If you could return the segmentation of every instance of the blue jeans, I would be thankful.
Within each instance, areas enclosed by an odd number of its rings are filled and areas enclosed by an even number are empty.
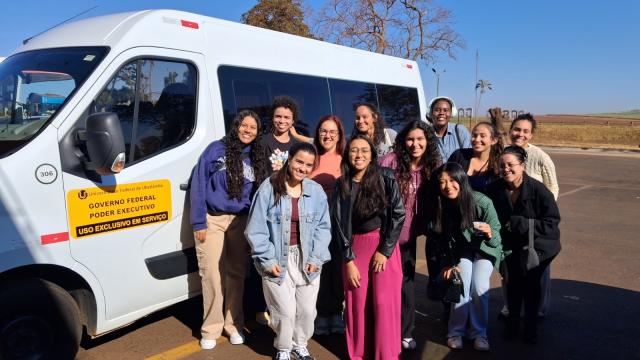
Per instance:
[[[493,263],[488,257],[476,252],[466,254],[462,256],[458,265],[463,284],[464,294],[461,298],[459,304],[452,304],[448,326],[448,337],[459,336],[465,336],[469,326],[468,337],[473,339],[477,337],[487,337],[488,311],[488,292],[490,288],[490,277],[493,270]]]

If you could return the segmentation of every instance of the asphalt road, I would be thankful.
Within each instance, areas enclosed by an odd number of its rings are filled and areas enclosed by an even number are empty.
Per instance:
[[[451,351],[445,346],[446,324],[441,321],[441,305],[426,299],[426,269],[423,250],[418,250],[417,313],[415,336],[419,345],[418,350],[403,355],[405,359],[608,359],[640,359],[640,225],[640,154],[629,154],[548,149],[557,167],[560,185],[559,205],[562,217],[561,225],[563,250],[552,264],[552,296],[550,314],[541,322],[539,343],[533,346],[519,342],[505,343],[500,336],[503,325],[497,318],[501,300],[498,276],[494,272],[490,294],[490,313],[489,336],[492,349],[489,353],[475,353],[470,342],[465,343],[465,350]],[[167,359],[269,359],[273,354],[271,331],[252,322],[248,324],[246,345],[231,346],[225,338],[221,338],[217,347],[209,351],[200,351],[197,342],[201,310],[200,298],[196,298],[147,317],[126,328],[93,340],[84,340],[77,359],[140,359],[144,358]],[[346,359],[344,340],[338,336],[315,337],[308,346],[317,359]],[[423,241],[417,246],[424,248]]]

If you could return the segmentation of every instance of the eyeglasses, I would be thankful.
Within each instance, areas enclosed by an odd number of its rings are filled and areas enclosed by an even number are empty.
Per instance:
[[[523,164],[522,162],[518,162],[516,163],[504,163],[500,164],[500,168],[507,168],[512,169],[518,166]]]
[[[320,129],[319,131],[319,135],[323,136],[328,134],[332,137],[338,136],[339,132],[338,130],[332,130]]]

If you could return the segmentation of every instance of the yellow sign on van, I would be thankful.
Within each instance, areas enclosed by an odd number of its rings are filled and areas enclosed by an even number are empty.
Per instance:
[[[94,235],[167,221],[171,218],[171,189],[169,180],[152,181],[111,186],[72,190],[67,193],[67,206],[69,218],[71,236],[76,239]]]

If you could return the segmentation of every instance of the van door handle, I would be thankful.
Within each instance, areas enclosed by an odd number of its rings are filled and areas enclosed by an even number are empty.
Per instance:
[[[185,191],[189,190],[189,183],[182,183],[184,184],[180,184],[179,188],[181,189],[179,190]]]

